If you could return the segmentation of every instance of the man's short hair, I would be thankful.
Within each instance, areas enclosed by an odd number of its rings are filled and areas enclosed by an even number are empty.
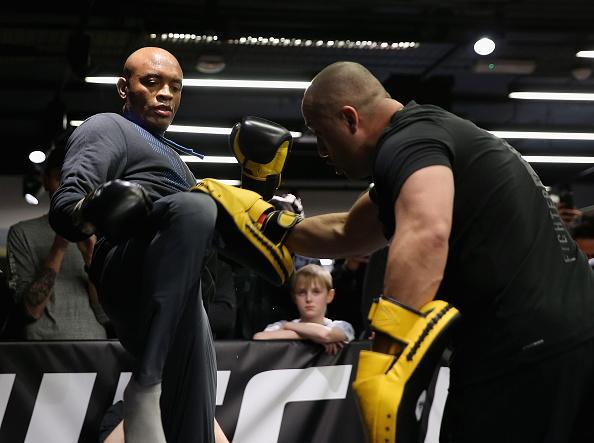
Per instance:
[[[313,281],[320,283],[328,290],[333,289],[332,277],[329,271],[317,264],[309,264],[302,267],[295,272],[292,277],[290,286],[291,290],[291,293],[294,293],[296,285],[299,279],[303,279],[310,283]]]

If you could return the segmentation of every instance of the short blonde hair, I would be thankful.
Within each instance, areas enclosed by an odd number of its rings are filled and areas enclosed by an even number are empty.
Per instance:
[[[293,275],[291,279],[290,289],[292,294],[294,293],[298,280],[304,280],[308,283],[315,282],[321,283],[328,291],[333,289],[332,277],[329,271],[328,271],[321,266],[316,264],[308,264],[298,269]]]

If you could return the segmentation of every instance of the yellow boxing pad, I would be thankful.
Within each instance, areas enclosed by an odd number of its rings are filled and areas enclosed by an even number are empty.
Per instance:
[[[419,428],[415,413],[416,404],[420,395],[428,386],[434,371],[446,346],[450,331],[460,317],[458,310],[444,301],[436,300],[429,302],[418,311],[405,306],[391,299],[382,297],[373,302],[369,315],[372,327],[376,332],[376,336],[387,337],[394,342],[394,349],[398,349],[398,354],[369,351],[361,351],[359,359],[357,372],[353,387],[358,397],[360,406],[368,433],[370,443],[406,443],[419,441]]]
[[[279,211],[272,205],[264,201],[260,195],[255,192],[226,185],[214,179],[207,178],[200,181],[190,191],[206,193],[214,199],[218,207],[216,226],[224,243],[218,246],[222,254],[243,265],[252,269],[264,278],[274,284],[279,285],[283,284],[293,272],[292,254],[284,244],[284,239],[290,229],[301,220],[300,216],[287,211]]]

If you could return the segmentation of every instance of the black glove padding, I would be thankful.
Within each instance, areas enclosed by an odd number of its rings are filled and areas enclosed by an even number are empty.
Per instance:
[[[121,242],[133,236],[148,216],[152,208],[152,204],[145,189],[138,184],[122,180],[113,180],[102,184],[86,196],[77,206],[75,210],[75,219],[80,230],[89,235],[96,233],[105,237],[112,242]]]
[[[292,135],[287,129],[276,123],[261,118],[249,116],[233,127],[229,140],[231,149],[242,168],[242,188],[256,192],[262,196],[264,200],[270,200],[281,183],[281,174],[292,144]]]

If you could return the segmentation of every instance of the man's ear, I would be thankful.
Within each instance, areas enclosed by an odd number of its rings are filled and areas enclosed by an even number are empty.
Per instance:
[[[358,127],[359,123],[359,118],[358,111],[352,106],[346,105],[342,107],[340,112],[343,118],[347,125],[350,132],[355,133]]]
[[[118,94],[122,99],[126,99],[128,94],[128,83],[127,79],[123,77],[119,77],[118,81],[117,82],[117,90]]]
[[[334,289],[330,289],[328,292],[327,297],[326,295],[327,304],[331,303],[333,300],[335,295],[335,291]]]

